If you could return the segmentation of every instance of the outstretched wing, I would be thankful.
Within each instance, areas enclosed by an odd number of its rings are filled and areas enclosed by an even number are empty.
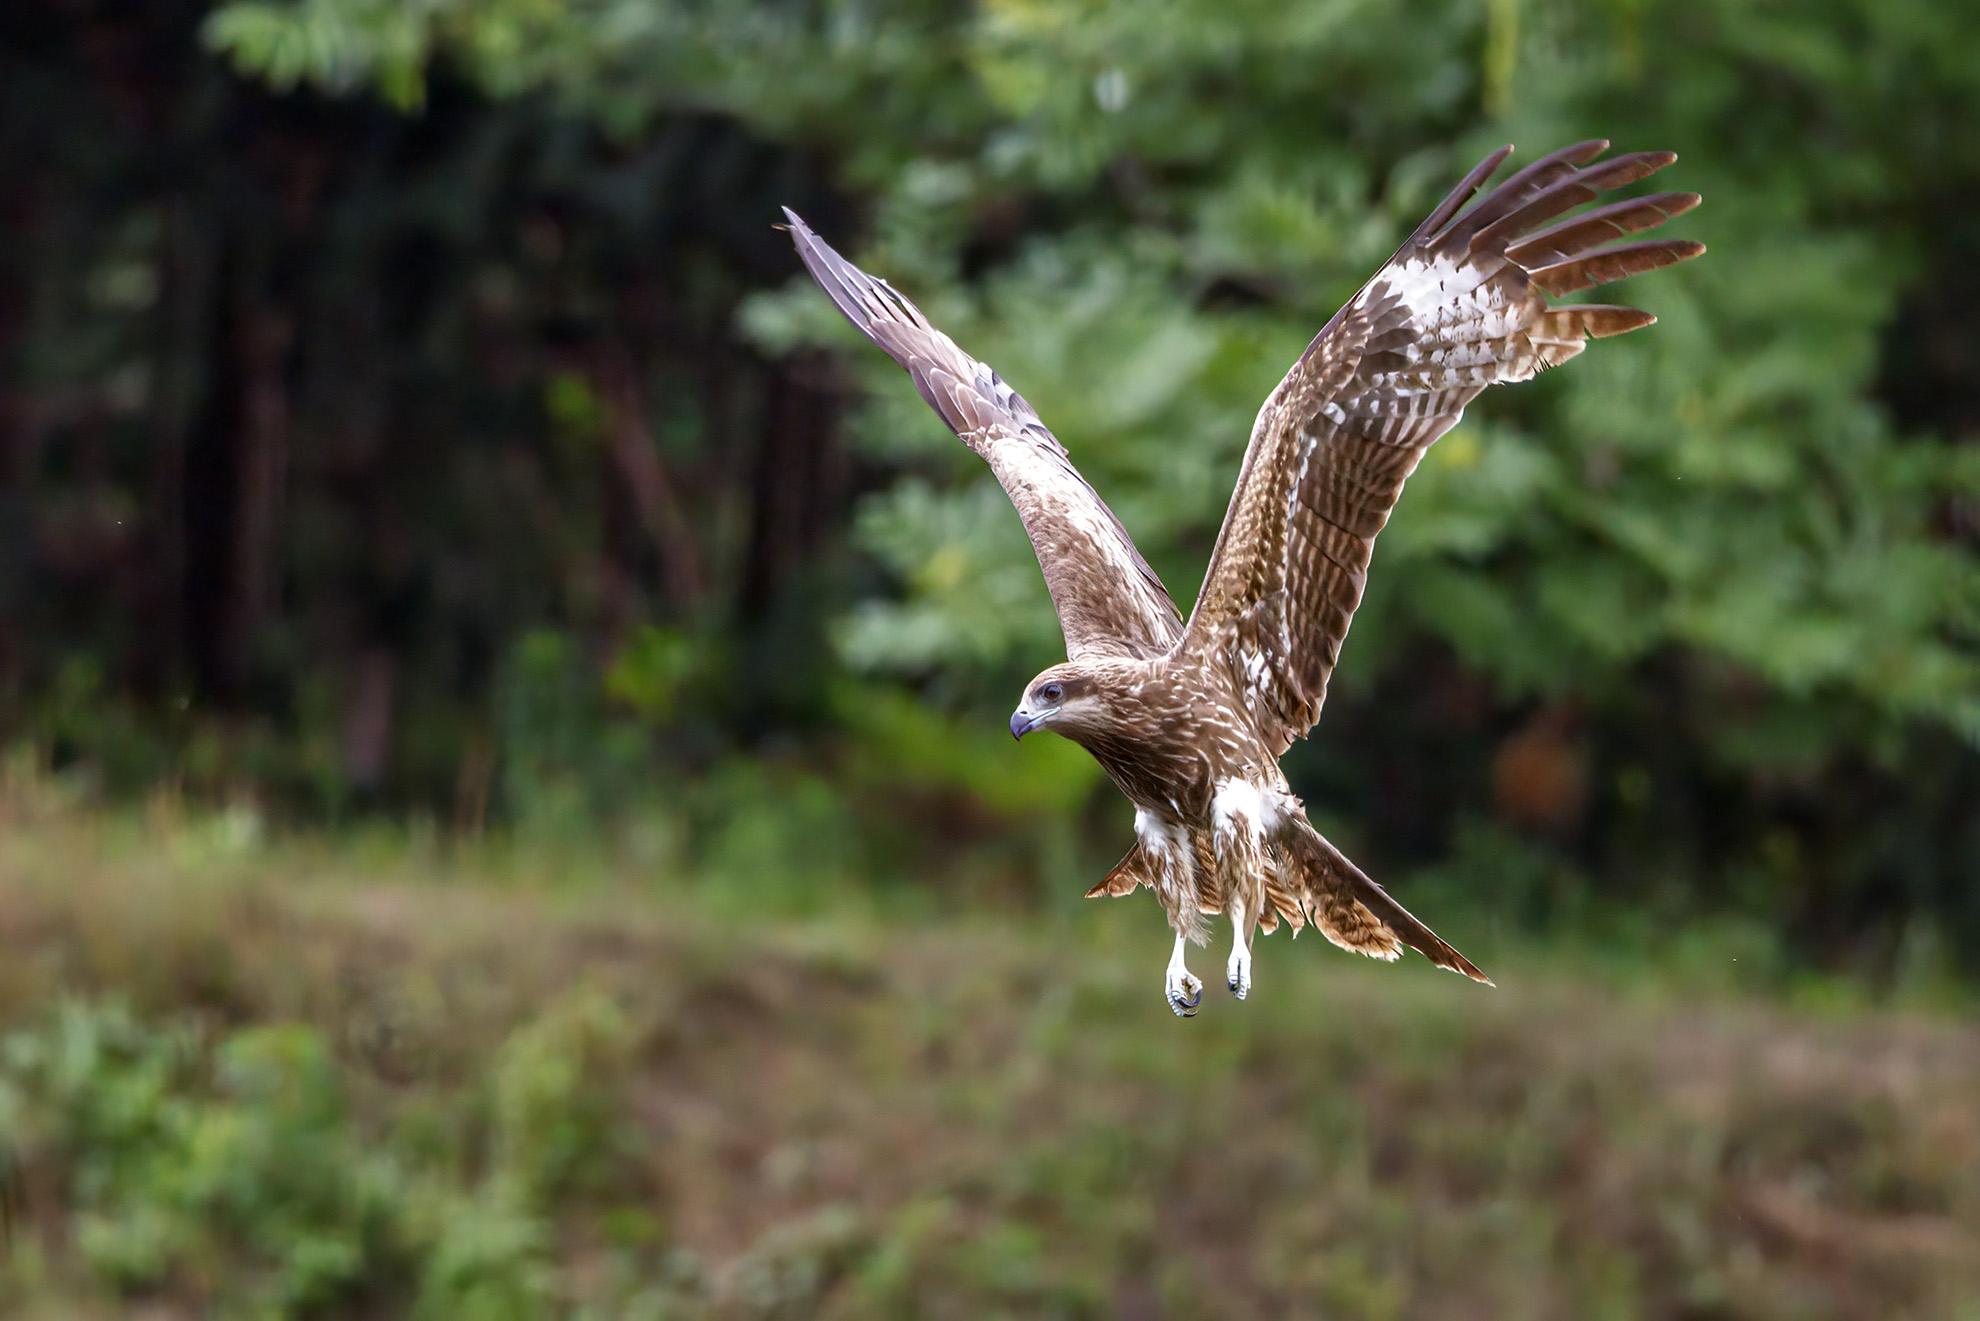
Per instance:
[[[806,267],[847,318],[908,371],[921,395],[970,448],[985,459],[1017,510],[1032,543],[1061,622],[1069,657],[1106,654],[1146,657],[1167,652],[1182,632],[1182,619],[1160,581],[1135,548],[1125,528],[1078,471],[1028,403],[985,365],[962,351],[906,298],[845,260],[786,207],[795,245]]]
[[[1672,163],[1672,153],[1634,153],[1591,164],[1609,144],[1594,140],[1560,150],[1508,178],[1462,217],[1459,212],[1512,149],[1488,156],[1433,212],[1385,266],[1323,329],[1264,405],[1257,419],[1233,498],[1183,642],[1229,666],[1268,744],[1281,751],[1317,721],[1328,681],[1362,592],[1373,543],[1426,449],[1460,420],[1464,408],[1486,385],[1526,379],[1579,353],[1587,340],[1634,330],[1656,319],[1638,309],[1597,305],[1549,306],[1547,299],[1688,259],[1705,250],[1696,241],[1660,240],[1603,246],[1687,211],[1700,201],[1695,193],[1666,193],[1602,206],[1533,233],[1535,227]]]

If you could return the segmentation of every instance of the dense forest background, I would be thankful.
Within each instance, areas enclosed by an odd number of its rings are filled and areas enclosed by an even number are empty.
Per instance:
[[[757,878],[795,904],[860,884],[1017,899],[1079,893],[1126,839],[1126,810],[1076,748],[1003,737],[1003,713],[1059,642],[1028,548],[999,491],[880,355],[853,341],[773,227],[783,203],[897,286],[1036,403],[1187,609],[1258,403],[1311,334],[1475,159],[1507,140],[1527,159],[1587,136],[1681,155],[1659,184],[1706,195],[1674,231],[1709,243],[1707,258],[1611,293],[1662,318],[1532,385],[1487,396],[1425,462],[1384,538],[1323,724],[1287,765],[1322,825],[1376,875],[1472,896],[1536,925],[1617,907],[1673,924],[1701,911],[1777,925],[1802,957],[1889,974],[1913,957],[1972,962],[1980,943],[1980,254],[1980,35],[1968,6],[1924,0],[1604,0],[944,2],[609,0],[54,0],[0,11],[0,735],[9,757],[107,798],[186,794],[302,824],[390,816],[450,832],[619,830],[664,867]]]

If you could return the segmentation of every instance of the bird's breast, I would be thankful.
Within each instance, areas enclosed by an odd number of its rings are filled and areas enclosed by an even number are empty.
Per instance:
[[[1147,683],[1120,704],[1121,718],[1082,740],[1122,792],[1139,807],[1172,820],[1200,827],[1209,826],[1217,785],[1253,773],[1262,761],[1271,762],[1241,713],[1216,700],[1215,694],[1185,681]]]

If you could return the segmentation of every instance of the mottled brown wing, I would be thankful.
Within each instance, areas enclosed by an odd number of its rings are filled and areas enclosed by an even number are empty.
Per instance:
[[[1148,657],[1168,651],[1182,632],[1182,619],[1161,582],[1136,549],[1122,524],[1081,475],[1029,404],[988,367],[962,351],[904,296],[846,261],[786,207],[795,245],[808,270],[847,318],[908,371],[921,395],[961,439],[987,462],[1017,510],[1032,543],[1061,622],[1069,657],[1106,654]]]
[[[1563,149],[1508,178],[1468,212],[1458,214],[1512,148],[1488,156],[1433,212],[1387,264],[1321,331],[1260,411],[1210,567],[1182,644],[1229,666],[1266,740],[1280,752],[1317,721],[1335,661],[1362,593],[1374,541],[1427,447],[1458,422],[1467,403],[1491,383],[1524,380],[1581,352],[1585,341],[1649,325],[1655,318],[1637,309],[1594,305],[1550,307],[1545,295],[1561,295],[1695,257],[1704,245],[1678,240],[1606,245],[1695,207],[1697,194],[1668,193],[1604,205],[1535,232],[1535,227],[1670,164],[1671,153],[1637,153],[1596,161],[1609,144],[1593,140]]]

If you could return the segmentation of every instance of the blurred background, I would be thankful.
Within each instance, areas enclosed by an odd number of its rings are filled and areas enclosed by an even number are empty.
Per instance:
[[[1970,1026],[1980,957],[1980,20],[1952,0],[1406,0],[977,0],[149,0],[53,0],[0,13],[0,1140],[0,1302],[11,1315],[292,1316],[1980,1317],[1980,1042]],[[775,224],[788,203],[1031,399],[1188,609],[1258,404],[1313,333],[1473,162],[1508,140],[1525,160],[1592,136],[1681,157],[1656,183],[1707,198],[1670,229],[1710,255],[1603,294],[1661,319],[1529,385],[1485,396],[1415,475],[1382,543],[1321,727],[1285,763],[1321,829],[1501,981],[1502,991],[1267,940],[1253,1000],[1177,1025],[1156,994],[1166,937],[1155,904],[1079,900],[1126,844],[1131,811],[1076,747],[1004,734],[1021,683],[1063,650],[1019,522],[987,473],[811,285]]]

